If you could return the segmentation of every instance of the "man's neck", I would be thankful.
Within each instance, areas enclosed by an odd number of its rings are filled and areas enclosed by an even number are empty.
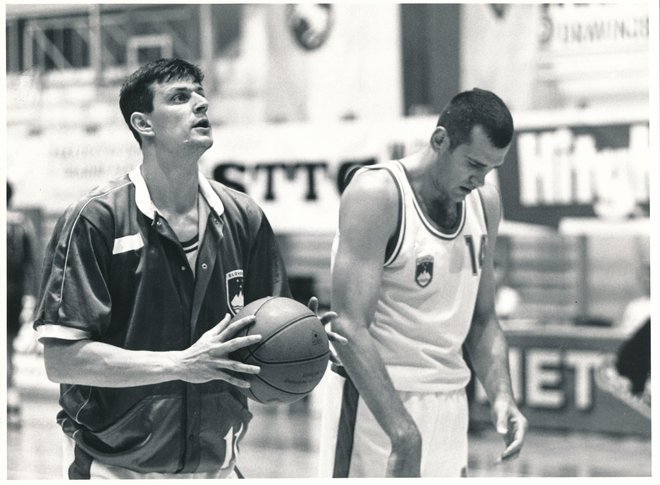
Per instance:
[[[446,206],[447,207],[453,207],[454,203],[437,187],[434,184],[434,179],[430,175],[431,167],[435,162],[433,157],[433,153],[429,150],[425,150],[413,154],[402,160],[404,164],[410,183],[418,198],[422,200],[428,205],[432,205],[436,207]]]
[[[166,160],[150,157],[145,153],[141,170],[152,200],[156,207],[165,213],[176,214],[185,214],[196,208],[198,188],[198,169],[197,160]]]
[[[454,226],[458,217],[458,205],[437,187],[433,184],[433,178],[429,176],[430,164],[435,163],[430,152],[426,151],[422,151],[412,155],[403,160],[407,170],[410,184],[423,211],[428,218],[444,230],[448,230]]]

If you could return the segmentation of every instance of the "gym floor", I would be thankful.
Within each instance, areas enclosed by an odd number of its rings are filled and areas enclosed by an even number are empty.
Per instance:
[[[546,430],[530,429],[522,455],[516,461],[502,465],[493,464],[503,446],[500,438],[490,428],[472,432],[470,438],[469,471],[470,477],[651,477],[651,441],[643,438],[613,436],[597,434],[550,432]],[[238,465],[245,478],[307,478],[316,476],[317,456],[320,422],[320,414],[312,402],[302,402],[289,406],[275,406],[251,405],[254,416],[248,435],[242,442]],[[20,427],[9,427],[7,434],[7,479],[61,479],[61,451],[60,430],[55,421],[57,410],[57,395],[50,390],[37,392],[23,390],[22,395],[22,423]]]

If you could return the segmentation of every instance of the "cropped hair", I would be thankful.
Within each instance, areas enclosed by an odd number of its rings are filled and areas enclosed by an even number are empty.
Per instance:
[[[135,112],[150,113],[153,109],[153,97],[154,93],[152,87],[153,83],[163,83],[173,80],[191,79],[197,83],[201,83],[204,77],[200,68],[182,59],[170,58],[163,58],[144,65],[131,74],[122,85],[120,92],[119,104],[124,119],[136,139],[141,147],[142,141],[138,133],[132,126],[130,122],[131,115]]]
[[[475,88],[469,91],[462,92],[453,97],[440,114],[437,125],[445,128],[450,140],[450,152],[458,146],[470,142],[472,131],[475,126],[481,126],[491,143],[497,148],[506,148],[512,140],[514,129],[512,116],[505,103],[495,94],[486,90]]]

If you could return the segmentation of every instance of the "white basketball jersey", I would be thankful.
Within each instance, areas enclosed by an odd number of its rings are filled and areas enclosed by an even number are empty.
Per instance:
[[[487,238],[487,229],[481,198],[477,189],[473,191],[459,205],[459,220],[452,232],[443,232],[434,227],[424,215],[409,183],[403,165],[398,161],[367,167],[367,170],[386,169],[394,176],[400,193],[401,207],[400,228],[396,246],[385,262],[374,320],[369,329],[396,389],[401,391],[428,392],[447,392],[465,387],[470,378],[470,372],[463,358],[462,346],[469,330],[474,310]],[[335,248],[339,237],[339,232],[336,237]]]

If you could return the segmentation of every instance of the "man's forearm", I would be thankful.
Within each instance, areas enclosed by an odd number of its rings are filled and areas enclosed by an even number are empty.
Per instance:
[[[347,336],[348,344],[336,347],[337,352],[350,377],[374,416],[394,445],[412,438],[414,440],[419,439],[417,427],[396,392],[382,360],[371,340],[371,336],[364,330],[358,334]]]
[[[491,402],[498,396],[507,395],[513,397],[510,374],[508,352],[508,345],[504,334],[499,325],[498,321],[493,317],[477,335],[472,335],[469,341],[468,351],[474,370]]]
[[[48,339],[44,346],[44,355],[47,374],[50,380],[60,383],[86,385],[100,387],[130,387],[154,384],[178,379],[180,367],[179,353],[175,351],[166,351],[160,352],[127,350],[104,343],[88,340],[67,341],[58,339]]]

